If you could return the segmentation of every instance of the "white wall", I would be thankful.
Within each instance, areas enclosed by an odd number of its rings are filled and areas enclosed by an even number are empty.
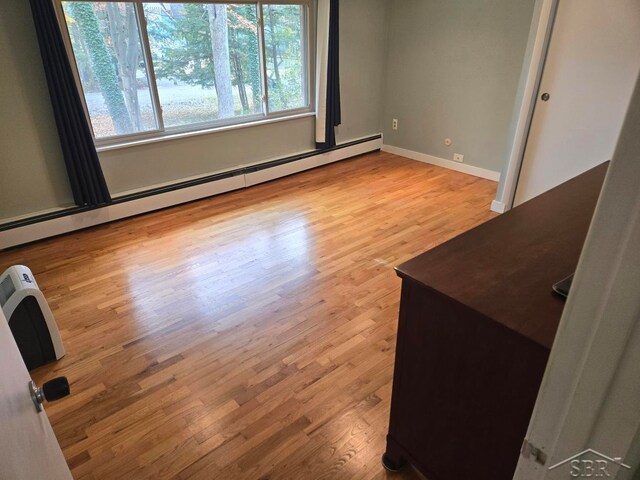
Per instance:
[[[636,0],[611,0],[604,6],[602,0],[560,0],[542,80],[540,92],[549,92],[552,98],[547,102],[537,101],[533,120],[516,190],[515,203],[517,205],[607,160],[611,159],[640,66],[640,3]]]

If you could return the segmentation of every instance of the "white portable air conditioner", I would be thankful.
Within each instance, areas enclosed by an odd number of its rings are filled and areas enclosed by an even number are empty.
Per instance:
[[[7,269],[0,277],[0,305],[8,321],[10,329],[26,365],[29,370],[61,358],[65,353],[58,329],[50,309],[29,268],[21,265],[16,265]]]

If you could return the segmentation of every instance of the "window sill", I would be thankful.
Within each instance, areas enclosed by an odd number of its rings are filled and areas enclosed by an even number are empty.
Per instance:
[[[152,137],[127,141],[95,147],[98,153],[130,147],[132,147],[159,142],[185,138],[232,130],[252,127],[286,121],[310,117],[315,116],[315,112],[312,111],[285,116],[270,118],[243,123],[202,129],[198,130],[184,132],[166,133]]]

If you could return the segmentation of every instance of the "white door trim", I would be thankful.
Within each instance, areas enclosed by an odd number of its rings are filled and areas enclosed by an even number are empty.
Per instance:
[[[558,0],[537,0],[541,3],[538,16],[533,18],[531,28],[535,30],[535,35],[530,38],[526,51],[531,53],[528,67],[524,69],[521,77],[519,90],[523,91],[520,104],[517,108],[516,118],[514,119],[513,138],[506,163],[501,176],[496,199],[492,205],[492,209],[501,213],[512,208],[515,195],[515,191],[532,120],[541,80],[558,3]],[[539,10],[534,7],[534,12]]]

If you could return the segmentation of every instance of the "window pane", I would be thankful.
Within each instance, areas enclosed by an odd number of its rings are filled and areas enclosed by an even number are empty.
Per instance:
[[[259,52],[258,46],[256,5],[165,3],[144,3],[144,10],[165,127],[172,127],[260,113],[262,112]]]
[[[94,133],[96,138],[136,133],[156,129],[157,125],[153,108],[146,65],[142,51],[134,3],[84,2],[63,2],[63,7],[74,53]]]
[[[264,19],[268,98],[270,111],[278,111],[306,107],[305,65],[304,58],[304,7],[300,5],[268,5],[263,6]]]

